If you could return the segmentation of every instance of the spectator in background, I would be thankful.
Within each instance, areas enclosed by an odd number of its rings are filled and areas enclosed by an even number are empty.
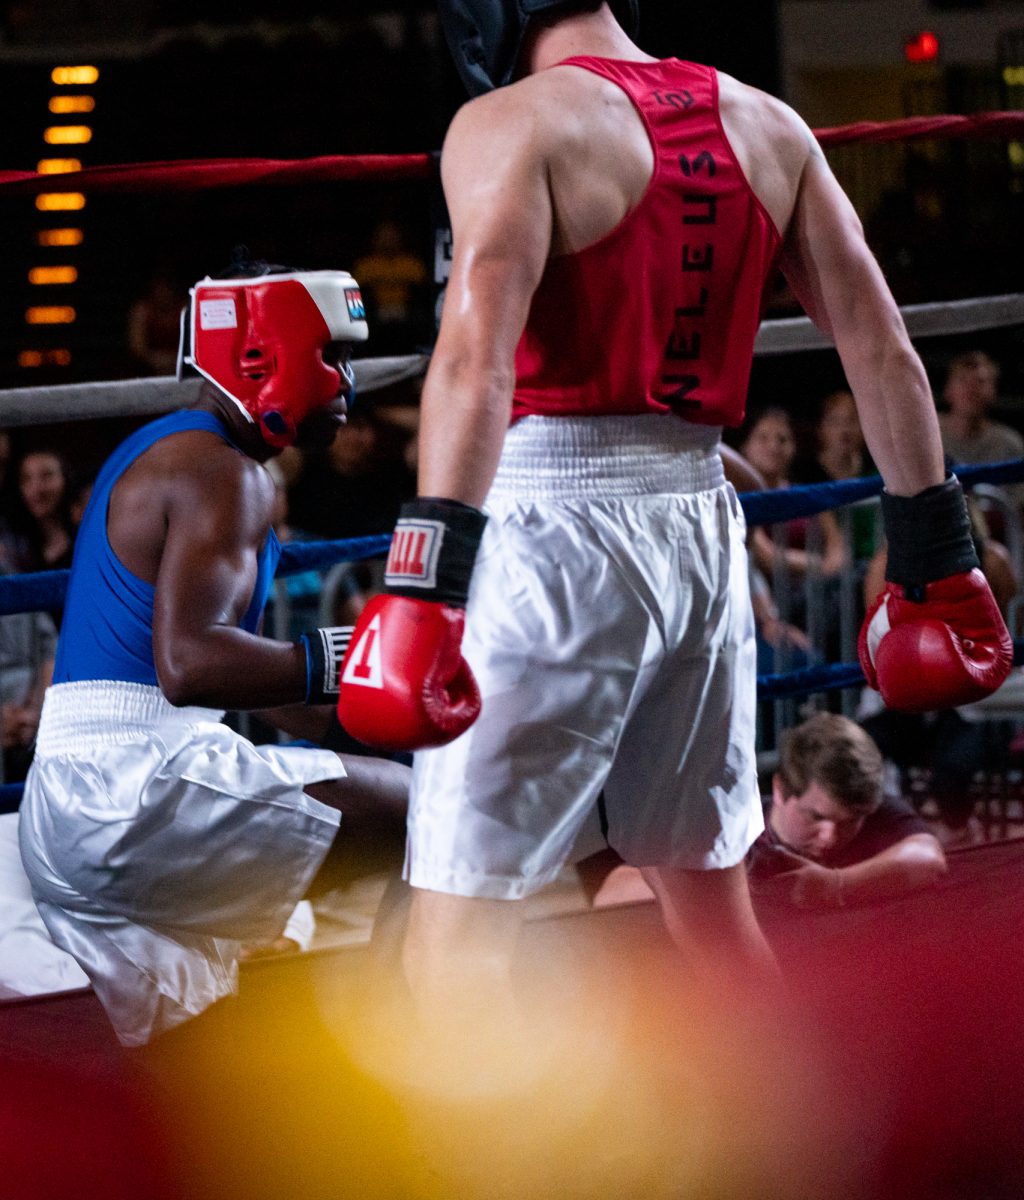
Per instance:
[[[999,365],[984,351],[971,351],[955,356],[949,364],[942,398],[949,411],[939,414],[939,427],[945,453],[954,464],[977,464],[999,462],[1024,457],[1024,438],[1017,430],[1006,424],[992,419],[989,414],[998,396]],[[1024,509],[1024,484],[1005,485],[1005,490],[1019,510]]]
[[[384,218],[371,233],[369,253],[356,260],[353,269],[367,303],[368,317],[374,331],[374,345],[386,353],[410,349],[408,342],[413,339],[428,273],[424,261],[407,248],[404,230],[398,221],[392,218]]]
[[[814,454],[802,456],[793,462],[792,473],[794,482],[810,484],[838,481],[878,474],[867,451],[853,396],[848,390],[842,389],[830,393],[823,398],[815,430],[816,444]],[[849,509],[850,537],[853,557],[856,562],[864,564],[874,555],[876,539],[875,507],[860,504]],[[840,514],[836,519],[842,528],[845,519]]]
[[[848,479],[877,473],[867,453],[853,395],[847,389],[829,393],[823,400],[817,427],[817,451],[815,462],[820,472],[819,481]],[[813,471],[808,473],[807,482],[814,482]]]
[[[755,566],[751,556],[749,569],[752,607],[755,623],[759,676],[777,671],[794,670],[808,665],[810,645],[806,632],[782,619],[763,572]],[[767,486],[764,476],[738,451],[722,443],[719,449],[727,479],[739,494],[762,490]]]
[[[748,875],[754,898],[799,908],[826,909],[898,897],[934,883],[947,870],[943,848],[923,818],[903,799],[883,794],[883,756],[869,735],[856,722],[838,714],[820,712],[783,734],[779,767],[773,777],[771,794],[764,798],[766,828],[747,854]],[[625,867],[612,850],[603,850],[576,864],[581,885],[591,902],[600,905],[651,898],[637,870]]]
[[[772,781],[772,794],[765,811],[766,829],[748,853],[748,872],[754,894],[769,894],[800,908],[833,908],[897,897],[930,885],[946,873],[944,850],[923,819],[904,800],[883,795],[883,757],[874,742],[858,724],[839,714],[819,712],[783,736],[779,768]]]
[[[796,580],[802,580],[812,566],[816,566],[823,576],[835,576],[841,571],[847,559],[846,545],[834,514],[825,512],[813,517],[786,522],[782,552],[787,570]],[[769,407],[754,415],[748,424],[740,446],[741,453],[762,476],[768,489],[785,488],[791,486],[791,469],[796,453],[796,440],[790,416],[780,407]],[[765,529],[754,529],[750,539],[750,549],[757,566],[771,579],[775,561],[775,546]],[[822,534],[822,553],[814,564],[807,549],[808,533],[813,522],[817,524]]]
[[[15,509],[17,492],[10,469],[12,450],[11,436],[7,430],[0,428],[0,574],[16,572],[19,568],[19,540],[16,535],[12,523],[12,515]]]
[[[832,659],[838,656],[839,614],[837,595],[840,575],[848,561],[847,543],[834,512],[824,512],[812,517],[798,518],[775,526],[772,534],[765,526],[752,529],[747,536],[752,570],[763,576],[761,582],[754,577],[755,615],[760,615],[759,638],[759,665],[766,670],[793,669],[812,658],[814,649],[801,631],[812,629],[810,619],[813,614],[817,651]],[[763,478],[768,489],[790,487],[791,469],[796,453],[796,439],[789,413],[778,407],[767,407],[751,417],[740,445],[741,453]],[[820,592],[810,612],[807,584],[809,575],[820,579]]]
[[[65,464],[60,454],[50,449],[35,449],[24,453],[16,467],[17,499],[11,517],[11,527],[15,536],[15,568],[22,572],[58,569],[70,566],[74,537],[74,526],[71,518]]]

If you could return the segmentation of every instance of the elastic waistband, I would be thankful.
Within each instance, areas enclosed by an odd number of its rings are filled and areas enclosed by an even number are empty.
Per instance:
[[[525,417],[509,429],[489,498],[517,500],[591,498],[706,491],[721,486],[726,480],[718,449],[722,432],[719,427],[693,425],[669,415],[644,414],[633,416],[582,417]]]
[[[225,713],[200,707],[174,707],[157,687],[120,681],[88,681],[53,685],[47,690],[42,710],[35,753],[40,757],[79,752],[98,745],[122,744],[172,729],[220,721]]]

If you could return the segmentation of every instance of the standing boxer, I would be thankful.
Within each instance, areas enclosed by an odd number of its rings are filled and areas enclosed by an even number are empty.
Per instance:
[[[1010,642],[975,559],[959,483],[945,477],[935,413],[925,374],[856,216],[804,122],[783,103],[706,66],[652,58],[637,47],[606,3],[441,0],[442,23],[472,100],[453,119],[441,166],[455,250],[439,336],[423,394],[419,498],[402,513],[382,595],[361,616],[343,671],[339,717],[355,736],[383,745],[449,745],[416,754],[406,867],[413,894],[402,959],[415,996],[431,1019],[458,1010],[467,995],[497,999],[506,992],[521,898],[554,879],[600,795],[610,845],[642,871],[695,970],[714,974],[726,963],[753,983],[773,973],[771,956],[751,909],[742,859],[763,828],[754,757],[755,656],[741,513],[717,455],[721,427],[741,421],[764,285],[779,264],[815,322],[835,339],[886,494],[883,504],[890,549],[889,585],[864,637],[864,668],[883,691],[899,676],[903,700],[935,705],[997,686],[1010,666]]]
[[[128,438],[107,461],[94,486],[77,541],[52,684],[47,692],[20,815],[22,855],[39,910],[54,941],[82,964],[123,1043],[138,1044],[196,1014],[236,988],[240,942],[269,942],[277,936],[335,844],[358,874],[361,854],[372,850],[378,870],[382,840],[395,854],[404,831],[408,769],[379,759],[344,759],[327,750],[252,744],[220,722],[224,711],[334,702],[340,656],[350,630],[322,628],[291,644],[261,637],[259,624],[280,551],[271,524],[275,486],[262,464],[285,445],[329,443],[343,417],[353,381],[350,345],[368,337],[358,286],[347,272],[271,270],[262,265],[242,277],[203,280],[193,288],[183,322],[181,365],[206,377],[198,405],[152,422]],[[275,715],[293,733],[302,722],[287,706]],[[309,708],[310,721],[325,730],[331,709]]]

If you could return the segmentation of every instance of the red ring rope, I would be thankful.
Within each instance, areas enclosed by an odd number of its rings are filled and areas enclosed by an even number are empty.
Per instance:
[[[217,159],[97,166],[58,176],[19,171],[0,171],[0,186],[9,194],[35,194],[42,191],[79,191],[97,193],[185,191],[250,184],[277,185],[337,181],[373,181],[388,182],[430,179],[436,170],[437,155],[427,153],[403,155],[324,156],[300,160],[253,159]],[[823,148],[861,142],[886,142],[931,138],[1024,137],[1024,111],[979,113],[969,116],[912,117],[885,122],[863,122],[814,131]]]

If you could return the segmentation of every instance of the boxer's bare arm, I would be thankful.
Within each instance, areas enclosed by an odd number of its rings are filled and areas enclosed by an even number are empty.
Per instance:
[[[868,447],[890,493],[910,496],[944,479],[943,457],[934,403],[924,368],[910,341],[902,316],[866,240],[857,213],[834,177],[813,135],[807,130],[807,152],[793,216],[786,233],[780,266],[813,321],[834,339],[855,399]]]
[[[173,704],[232,709],[264,708],[301,701],[305,693],[306,671],[304,650],[295,644],[262,638],[237,627],[250,602],[257,574],[258,554],[269,529],[272,486],[261,468],[229,447],[218,447],[179,472],[165,494],[165,534],[156,581],[153,626],[154,659],[161,688]]]
[[[419,494],[444,497],[480,506],[493,478],[509,419],[514,380],[515,349],[527,318],[529,305],[546,263],[551,243],[552,207],[545,162],[546,145],[543,130],[537,131],[531,113],[523,109],[512,87],[491,93],[459,111],[449,131],[442,156],[442,175],[453,231],[454,256],[438,338],[422,395],[419,480]]]

